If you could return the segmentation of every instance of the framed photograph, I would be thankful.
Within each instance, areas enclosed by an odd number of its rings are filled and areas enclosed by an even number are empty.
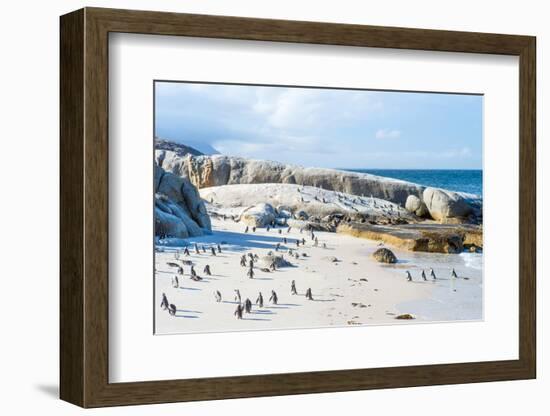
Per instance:
[[[84,8],[61,17],[61,306],[61,399],[85,407],[92,407],[525,379],[536,377],[535,37],[92,8]]]

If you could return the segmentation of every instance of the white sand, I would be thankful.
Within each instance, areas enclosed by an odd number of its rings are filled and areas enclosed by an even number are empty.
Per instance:
[[[165,263],[175,261],[175,249],[166,247],[156,254],[155,318],[157,334],[303,328],[331,326],[412,323],[422,320],[441,320],[447,311],[441,299],[434,299],[434,293],[442,291],[458,298],[461,294],[447,289],[449,280],[444,277],[452,267],[463,263],[459,255],[437,255],[431,258],[429,252],[422,255],[394,250],[402,263],[389,266],[378,263],[370,256],[379,243],[340,234],[317,232],[320,247],[314,247],[308,233],[293,229],[289,234],[284,227],[279,235],[277,229],[259,229],[254,233],[243,233],[243,225],[233,222],[213,219],[213,235],[188,239],[191,256],[184,256],[180,248],[180,259],[193,261],[196,272],[205,279],[200,282],[191,281],[189,273],[191,266],[184,266],[185,276],[179,276],[180,288],[173,288],[171,280],[177,270]],[[289,239],[280,251],[295,267],[281,268],[274,272],[263,272],[256,268],[254,280],[246,276],[247,268],[239,266],[241,254],[252,252],[261,256],[274,249],[284,236]],[[254,304],[251,314],[245,313],[242,320],[235,319],[234,312],[237,305],[234,299],[234,289],[240,289],[243,302],[248,297],[254,303],[260,290],[264,298],[264,308],[259,308]],[[419,264],[443,256],[436,271],[441,279],[436,282],[420,280]],[[295,239],[304,237],[307,245],[299,248],[299,253],[307,253],[307,257],[291,260],[286,253],[286,246],[295,249]],[[160,307],[162,293],[166,293],[168,300],[177,307],[176,316],[171,316]],[[419,313],[416,320],[404,321],[395,319],[396,313]],[[422,306],[435,303],[442,306],[432,314],[422,315]],[[222,253],[213,256],[209,250],[210,244],[222,243]],[[278,305],[273,305],[268,301],[271,290],[275,290],[279,299]],[[194,254],[194,242],[207,247],[207,253]],[[404,270],[412,270],[415,282],[406,282]],[[296,280],[298,295],[290,295],[291,280]],[[307,287],[312,289],[314,300],[309,302],[304,296]],[[204,275],[203,269],[206,264],[210,265],[213,274],[210,278]],[[217,304],[214,295],[215,290],[221,291],[224,300]],[[449,303],[452,309],[460,308],[461,302]],[[339,261],[333,262],[325,258],[335,256]],[[459,276],[469,271],[457,268]],[[477,279],[471,286],[479,287]],[[456,320],[461,317],[452,315]]]

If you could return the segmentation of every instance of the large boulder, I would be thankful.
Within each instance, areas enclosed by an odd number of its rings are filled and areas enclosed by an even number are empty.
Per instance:
[[[414,195],[408,195],[405,205],[405,209],[419,217],[423,217],[428,216],[429,212],[425,204],[418,196]]]
[[[264,203],[259,203],[244,210],[241,215],[240,220],[244,223],[251,226],[260,227],[265,227],[273,223],[277,217],[275,209],[270,204]]]
[[[436,188],[426,188],[423,193],[422,197],[431,217],[435,220],[442,222],[453,222],[453,220],[459,220],[466,219],[473,211],[472,206],[462,197],[456,193]]]
[[[185,238],[191,236],[199,236],[211,231],[211,223],[205,206],[195,186],[186,178],[180,177],[165,171],[157,165],[155,165],[154,173],[155,195],[155,235],[163,237],[170,237]]]

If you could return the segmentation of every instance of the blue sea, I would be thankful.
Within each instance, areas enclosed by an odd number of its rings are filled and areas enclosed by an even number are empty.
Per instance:
[[[483,183],[482,170],[437,170],[395,169],[345,169],[345,170],[362,173],[367,173],[379,176],[393,178],[415,183],[426,186],[436,187],[459,192],[469,193],[482,196]]]

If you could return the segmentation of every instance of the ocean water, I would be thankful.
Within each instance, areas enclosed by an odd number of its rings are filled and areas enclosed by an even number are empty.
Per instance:
[[[383,268],[395,270],[397,279],[405,279],[405,271],[409,270],[413,278],[412,284],[427,285],[432,288],[430,298],[404,302],[397,305],[398,313],[410,313],[416,316],[419,321],[443,322],[480,320],[484,319],[483,308],[483,253],[443,254],[439,253],[413,252],[392,248],[399,260],[397,264],[384,265]],[[430,267],[434,269],[437,279],[433,280],[429,274]],[[424,282],[421,276],[422,269],[426,272],[428,280]],[[452,278],[450,273],[454,268],[459,278]]]
[[[459,192],[463,192],[477,195],[481,197],[483,186],[482,170],[433,170],[401,169],[345,169],[345,170],[362,173],[367,173],[379,176],[388,177],[415,183],[426,186],[436,187]]]

